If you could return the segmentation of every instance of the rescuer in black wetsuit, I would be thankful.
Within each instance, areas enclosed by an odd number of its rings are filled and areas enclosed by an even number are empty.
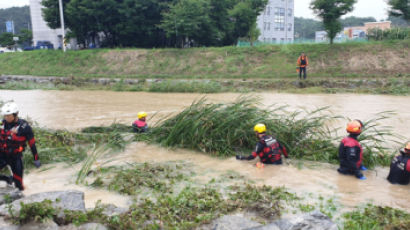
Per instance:
[[[5,181],[10,184],[14,182],[15,186],[20,190],[24,190],[23,179],[23,172],[24,170],[22,156],[23,158],[23,153],[26,147],[26,142],[28,142],[30,148],[34,158],[34,164],[38,169],[41,165],[36,148],[34,135],[31,126],[24,120],[18,118],[18,106],[14,103],[6,103],[2,108],[1,112],[4,118],[0,127],[0,170],[8,165],[9,165],[13,173],[12,177],[1,175],[0,179]]]
[[[259,140],[253,153],[247,157],[237,155],[235,159],[242,160],[252,160],[259,156],[261,163],[266,164],[282,164],[281,153],[288,159],[288,154],[285,147],[282,146],[274,137],[270,135],[266,135],[266,126],[263,124],[257,124],[254,129],[256,135]]]
[[[410,182],[410,143],[409,141],[404,149],[400,150],[400,155],[394,157],[391,163],[390,170],[389,174],[387,178],[390,183],[395,184],[408,185]]]
[[[367,178],[362,174],[361,170],[366,168],[362,166],[363,156],[363,150],[361,145],[356,138],[361,134],[363,125],[359,120],[355,120],[348,123],[346,130],[350,135],[346,137],[341,141],[339,148],[339,154],[340,166],[338,170],[339,173],[347,175],[355,175],[359,179],[364,180]]]

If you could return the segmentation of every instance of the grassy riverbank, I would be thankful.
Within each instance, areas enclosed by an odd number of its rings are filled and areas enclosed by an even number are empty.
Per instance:
[[[273,79],[250,79],[210,80],[180,80],[176,79],[170,80],[153,80],[151,81],[141,80],[135,83],[129,83],[124,80],[115,81],[105,84],[98,84],[87,82],[84,78],[75,80],[70,82],[50,82],[38,83],[31,81],[13,81],[0,84],[0,89],[11,90],[33,90],[37,89],[46,90],[103,90],[116,91],[178,93],[211,93],[234,92],[244,93],[253,92],[270,91],[307,94],[324,93],[332,94],[337,93],[381,94],[394,95],[410,95],[410,77],[390,78],[366,78],[358,79],[344,78],[333,78],[329,79],[325,78],[310,79],[301,81],[296,79],[287,78]]]
[[[103,49],[61,52],[62,51],[37,51],[17,53],[6,53],[0,55],[0,74],[47,76],[97,77],[142,78],[222,79],[283,78],[295,77],[296,59],[302,51],[306,52],[310,59],[309,75],[313,78],[322,77],[347,77],[351,78],[372,77],[394,77],[409,76],[407,65],[410,47],[410,40],[393,41],[335,44],[331,46],[327,44],[308,44],[270,45],[258,47],[233,47],[178,49]]]

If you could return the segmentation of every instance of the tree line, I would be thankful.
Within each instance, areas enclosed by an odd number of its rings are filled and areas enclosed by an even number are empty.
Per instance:
[[[331,44],[336,36],[338,32],[340,32],[342,28],[342,24],[340,18],[350,12],[354,9],[354,5],[358,0],[311,0],[310,7],[317,16],[321,19],[323,23],[323,27],[326,32]],[[409,0],[388,0],[388,2],[390,9],[388,10],[389,16],[400,17],[406,21],[410,21],[410,4]]]
[[[264,10],[268,0],[106,0],[102,1],[88,0],[63,0],[65,24],[69,31],[68,37],[76,38],[77,42],[86,46],[102,38],[102,45],[106,47],[166,47],[223,46],[236,44],[238,38],[247,36],[255,25],[257,16]],[[50,28],[60,28],[58,1],[54,0],[43,0],[43,15]]]

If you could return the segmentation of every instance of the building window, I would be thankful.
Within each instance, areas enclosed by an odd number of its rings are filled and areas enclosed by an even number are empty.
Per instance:
[[[277,7],[275,9],[275,15],[279,15],[284,16],[285,14],[285,8],[281,8]]]
[[[275,27],[275,31],[284,31],[285,29],[285,18],[284,16],[276,15],[274,19]]]
[[[271,7],[267,7],[267,15],[270,15]]]
[[[289,8],[288,9],[288,17],[292,17],[293,13],[293,9]]]
[[[272,38],[272,43],[276,43],[276,38]]]
[[[292,24],[290,23],[288,23],[288,31],[292,31]]]

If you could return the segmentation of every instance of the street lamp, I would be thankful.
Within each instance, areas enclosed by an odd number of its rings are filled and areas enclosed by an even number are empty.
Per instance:
[[[63,9],[63,5],[62,0],[59,0],[59,6],[60,14],[60,18],[62,33],[62,42],[63,52],[66,52],[65,39],[65,31],[64,20]]]

